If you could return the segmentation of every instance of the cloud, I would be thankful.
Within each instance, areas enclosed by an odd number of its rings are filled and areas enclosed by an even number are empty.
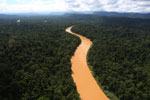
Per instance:
[[[59,11],[109,11],[126,12],[150,12],[150,0],[0,0],[0,12],[4,13],[9,12],[42,12]]]
[[[6,2],[2,4],[1,2],[0,5],[0,12],[3,13],[16,13],[31,12],[45,12],[60,11],[66,11],[67,7],[64,1],[62,0],[12,0],[10,4],[9,0],[6,0]]]
[[[73,10],[90,11],[102,11],[102,10],[106,11],[110,11],[125,12],[150,12],[150,0],[65,0],[66,4],[69,5],[69,9]],[[76,7],[74,5],[73,7],[73,4],[76,4],[81,5]]]
[[[137,0],[139,1],[136,0],[138,6],[143,6],[147,7],[145,6],[150,7],[150,1],[146,0],[140,0],[142,1]]]

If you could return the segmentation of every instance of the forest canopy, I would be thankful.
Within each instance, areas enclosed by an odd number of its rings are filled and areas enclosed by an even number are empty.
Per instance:
[[[88,56],[87,61],[88,59],[89,66],[92,70],[95,78],[103,89],[104,91],[110,99],[115,100],[150,100],[150,47],[150,32],[148,27],[145,27],[145,23],[140,26],[139,27],[140,23],[134,24],[131,25],[129,21],[129,25],[124,23],[120,24],[118,21],[119,25],[120,26],[114,25],[112,25],[116,23],[113,23],[105,25],[100,22],[94,21],[93,22],[81,23],[83,24],[77,26],[73,28],[73,31],[87,37],[93,41],[93,45],[90,50]],[[133,26],[131,27],[128,26]]]
[[[77,92],[76,87],[71,76],[72,72],[70,59],[74,52],[76,48],[80,43],[80,39],[65,32],[66,28],[71,25],[75,25],[72,31],[87,37],[92,40],[93,44],[88,54],[87,59],[89,66],[91,69],[95,78],[100,86],[111,100],[150,100],[150,40],[150,28],[149,30],[150,23],[150,19],[134,19],[130,18],[110,17],[104,17],[93,15],[69,14],[61,16],[10,16],[0,17],[0,100],[80,100],[79,95]],[[15,22],[20,18],[20,23]]]
[[[71,76],[72,71],[71,70],[71,64],[70,59],[80,42],[79,38],[65,32],[65,28],[69,26],[69,24],[65,24],[65,22],[56,19],[44,17],[37,17],[35,18],[33,17],[29,19],[27,18],[22,18],[20,23],[16,23],[17,18],[14,18],[6,20],[0,19],[0,100],[79,100],[79,96],[76,90],[76,87]],[[44,22],[45,19],[48,22]]]

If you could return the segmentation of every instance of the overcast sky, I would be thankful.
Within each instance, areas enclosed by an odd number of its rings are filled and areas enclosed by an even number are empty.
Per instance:
[[[16,13],[25,12],[50,12],[70,11],[109,11],[126,12],[150,12],[150,0],[0,0],[0,13]]]

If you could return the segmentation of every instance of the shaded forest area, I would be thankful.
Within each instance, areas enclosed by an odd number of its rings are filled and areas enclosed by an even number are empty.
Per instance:
[[[65,32],[65,28],[71,25],[66,23],[68,21],[63,21],[59,19],[52,17],[51,18],[47,17],[38,17],[22,18],[20,23],[16,23],[17,17],[9,17],[9,19],[3,18],[0,19],[0,100],[79,100],[79,96],[76,90],[76,87],[71,76],[71,64],[70,59],[74,52],[76,48],[80,43],[80,39]],[[48,22],[44,22],[45,19]]]
[[[105,93],[109,96],[111,100],[150,100],[150,46],[150,34],[149,27],[145,27],[150,21],[145,19],[142,23],[144,24],[142,24],[135,21],[139,19],[132,19],[132,22],[137,22],[131,24],[131,19],[127,20],[129,18],[125,18],[126,21],[125,23],[124,23],[117,21],[118,25],[114,23],[110,23],[104,24],[100,21],[88,21],[77,26],[73,27],[73,32],[75,32],[87,37],[93,41],[93,44],[90,50],[88,55],[88,59],[89,67],[92,69],[94,77],[95,77],[99,84],[103,89]],[[124,20],[124,18],[121,19]],[[113,22],[113,20],[110,21]],[[101,19],[96,19],[99,20]]]

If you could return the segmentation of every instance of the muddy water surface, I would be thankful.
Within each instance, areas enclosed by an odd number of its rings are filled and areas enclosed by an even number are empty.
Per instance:
[[[73,73],[72,76],[77,88],[77,90],[82,100],[109,100],[103,92],[98,85],[96,81],[92,75],[90,70],[87,64],[86,58],[87,54],[87,53],[89,49],[92,44],[92,42],[88,39],[82,36],[75,33],[71,32],[71,30],[73,26],[71,26],[67,28],[66,31],[67,32],[77,36],[81,39],[81,43],[77,48],[75,52],[73,57],[71,58],[72,68]]]

